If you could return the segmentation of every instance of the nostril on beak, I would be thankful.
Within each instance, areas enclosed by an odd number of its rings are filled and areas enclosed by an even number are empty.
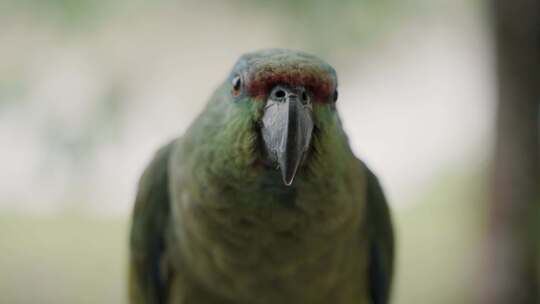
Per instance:
[[[302,101],[306,102],[308,99],[307,93],[304,91],[302,93]]]
[[[274,97],[280,98],[280,99],[285,97],[287,95],[285,91],[281,89],[280,89],[276,91],[275,91],[274,95],[276,96]]]

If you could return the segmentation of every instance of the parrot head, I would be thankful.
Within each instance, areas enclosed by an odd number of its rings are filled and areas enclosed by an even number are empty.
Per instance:
[[[298,171],[312,147],[316,131],[320,129],[325,115],[335,112],[335,105],[337,98],[337,78],[335,70],[328,64],[315,56],[301,52],[283,49],[269,49],[243,55],[234,66],[225,85],[226,91],[233,103],[240,104],[255,104],[259,110],[258,115],[254,114],[253,120],[257,123],[257,134],[266,163],[272,164],[272,167],[280,170],[283,182],[287,187],[292,184]]]

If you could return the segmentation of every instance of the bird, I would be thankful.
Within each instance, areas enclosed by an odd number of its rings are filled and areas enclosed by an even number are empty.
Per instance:
[[[375,174],[352,151],[337,110],[338,84],[335,68],[316,56],[300,51],[284,49],[264,49],[241,55],[224,82],[216,89],[206,106],[181,137],[173,139],[157,151],[139,180],[131,221],[129,244],[129,301],[133,304],[265,304],[290,303],[389,304],[394,266],[394,233],[390,211],[382,188]]]

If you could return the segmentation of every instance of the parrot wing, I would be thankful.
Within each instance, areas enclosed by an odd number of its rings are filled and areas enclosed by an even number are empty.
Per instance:
[[[170,202],[168,183],[168,161],[174,144],[171,143],[159,150],[154,158],[144,172],[139,182],[132,219],[130,239],[129,291],[130,303],[147,304],[161,304],[166,303],[168,285],[167,278],[170,273],[170,269],[165,269],[164,257],[165,249],[165,234],[169,222]]]
[[[367,171],[367,204],[369,235],[369,287],[372,304],[385,304],[389,303],[390,292],[392,280],[394,263],[394,236],[389,208],[385,196],[376,176],[366,167]]]

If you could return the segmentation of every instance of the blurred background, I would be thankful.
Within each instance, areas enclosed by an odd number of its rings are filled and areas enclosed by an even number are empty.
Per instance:
[[[354,151],[370,165],[382,181],[393,210],[398,242],[397,270],[393,295],[394,303],[495,303],[485,300],[509,280],[486,281],[501,260],[508,265],[508,254],[500,259],[489,254],[499,242],[498,222],[505,209],[492,213],[493,206],[507,206],[492,189],[511,185],[514,180],[497,181],[509,168],[532,185],[524,191],[534,192],[538,187],[537,170],[538,106],[526,108],[533,132],[523,140],[533,155],[518,166],[509,165],[499,170],[496,164],[512,157],[500,158],[499,147],[506,146],[496,114],[501,78],[497,76],[497,41],[490,2],[467,0],[381,0],[297,1],[137,0],[0,0],[0,270],[0,303],[126,303],[127,232],[137,179],[157,148],[184,131],[242,53],[266,47],[296,48],[319,55],[335,67],[340,77],[339,110]],[[527,253],[528,269],[540,269],[534,245]],[[523,72],[519,76],[538,88],[538,74]],[[529,195],[516,215],[531,214]],[[540,68],[534,52],[530,62],[524,62],[522,68]],[[532,241],[526,237],[512,247],[516,249]],[[524,177],[518,174],[523,167],[534,168]],[[537,294],[536,275],[532,274],[532,291]],[[539,227],[530,225],[522,235]],[[510,129],[505,136],[517,135]],[[522,303],[537,303],[529,298]]]

